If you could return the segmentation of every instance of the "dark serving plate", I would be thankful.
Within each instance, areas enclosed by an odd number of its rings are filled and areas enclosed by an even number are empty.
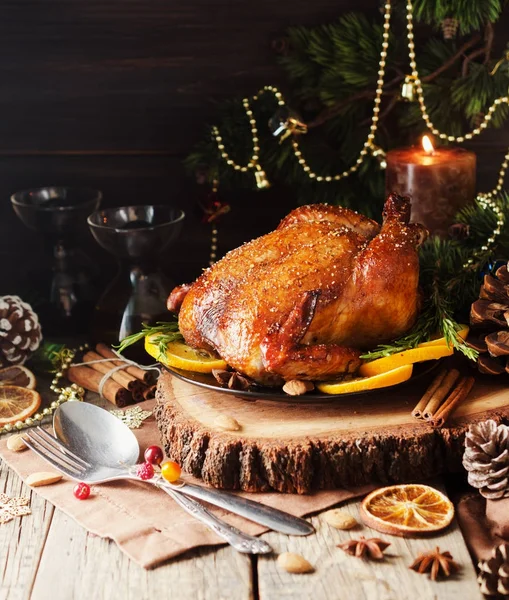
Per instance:
[[[221,386],[211,374],[198,373],[165,366],[163,368],[178,379],[193,385],[210,390],[217,391],[250,401],[263,400],[291,403],[311,403],[336,402],[346,397],[371,395],[387,389],[392,389],[411,384],[424,378],[436,369],[442,360],[434,360],[415,364],[412,376],[409,380],[390,386],[370,390],[333,395],[323,393],[317,390],[312,391],[300,396],[291,396],[283,392],[281,388],[273,388],[254,385],[250,390],[236,390]]]

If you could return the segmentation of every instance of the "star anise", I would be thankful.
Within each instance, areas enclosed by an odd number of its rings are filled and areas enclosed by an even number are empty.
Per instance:
[[[435,550],[430,551],[420,554],[410,566],[409,568],[421,574],[429,571],[431,580],[436,580],[439,576],[443,576],[447,577],[460,568],[459,564],[453,561],[451,553],[447,551],[441,553],[439,547],[436,547]]]
[[[337,546],[349,554],[356,557],[361,558],[367,557],[368,559],[381,560],[385,557],[383,553],[387,547],[391,545],[391,544],[378,538],[370,538],[366,539],[364,536],[360,536],[359,539],[352,539]]]
[[[212,373],[215,379],[220,383],[222,387],[228,387],[229,389],[242,390],[246,390],[251,387],[252,383],[249,379],[239,374],[238,372],[220,369],[214,369]]]

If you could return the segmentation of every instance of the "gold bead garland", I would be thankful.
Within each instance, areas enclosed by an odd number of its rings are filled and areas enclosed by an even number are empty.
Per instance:
[[[215,263],[217,255],[217,251],[218,233],[217,225],[212,224],[211,235],[211,245],[209,259],[209,266],[211,266]],[[212,193],[217,195],[218,189],[218,185],[219,183],[217,179],[214,179],[212,185]]]
[[[411,77],[414,83],[420,110],[423,119],[426,125],[434,135],[443,140],[460,143],[469,140],[478,135],[486,128],[494,113],[501,104],[505,103],[509,103],[509,97],[506,96],[495,99],[485,115],[479,126],[462,136],[457,136],[449,135],[439,131],[432,122],[428,113],[424,99],[422,83],[417,69],[413,28],[413,6],[411,0],[407,0],[406,10],[407,8],[407,35],[410,66],[412,70]]]
[[[489,108],[480,124],[470,132],[460,136],[449,135],[439,131],[431,121],[425,102],[423,89],[417,68],[413,28],[413,9],[412,0],[407,0],[407,16],[407,36],[410,65],[412,71],[411,75],[415,88],[422,117],[429,130],[439,138],[451,142],[461,143],[478,135],[486,128],[494,113],[501,104],[509,102],[509,96],[497,98]],[[480,248],[480,252],[487,252],[496,240],[505,222],[504,214],[492,197],[502,190],[505,174],[508,166],[509,154],[509,148],[500,167],[500,170],[496,187],[491,192],[478,194],[477,199],[479,203],[484,209],[489,208],[493,211],[497,218],[496,227],[484,245]],[[464,267],[474,264],[475,257],[470,257]]]
[[[212,126],[212,133],[222,157],[228,165],[237,171],[244,173],[251,169],[255,169],[255,177],[258,188],[266,188],[270,185],[262,168],[259,163],[259,153],[260,149],[259,144],[258,132],[255,119],[248,98],[244,98],[242,102],[251,127],[253,149],[252,154],[246,165],[240,165],[233,160],[226,151],[224,146],[222,137],[217,126]],[[257,95],[252,99],[257,101]],[[264,89],[258,93],[263,93]]]
[[[364,161],[368,152],[374,153],[374,139],[378,126],[381,98],[383,90],[388,43],[390,26],[391,8],[390,0],[387,0],[384,9],[384,21],[382,39],[382,48],[380,56],[377,85],[374,101],[373,113],[370,127],[370,131],[355,163],[345,171],[331,176],[326,176],[318,175],[311,169],[302,155],[299,144],[295,138],[292,141],[295,157],[308,177],[319,182],[326,182],[339,181],[356,172]],[[379,154],[380,149],[377,149]]]
[[[50,390],[55,393],[59,394],[57,400],[51,402],[50,406],[37,413],[30,417],[0,427],[0,434],[7,433],[17,430],[17,431],[34,426],[41,422],[44,418],[51,416],[54,411],[63,403],[67,401],[82,400],[85,392],[83,388],[75,384],[65,387],[58,387],[59,380],[65,376],[65,372],[69,367],[76,353],[76,350],[66,350],[65,354],[62,358],[60,368],[55,374],[50,386]],[[79,350],[82,351],[88,346],[80,346]]]

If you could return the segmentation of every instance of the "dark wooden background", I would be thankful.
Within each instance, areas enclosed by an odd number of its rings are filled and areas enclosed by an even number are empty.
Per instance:
[[[363,9],[375,15],[379,9],[376,0],[278,0],[187,0],[183,3],[169,0],[0,0],[0,293],[16,293],[27,262],[41,254],[41,237],[25,228],[12,212],[9,197],[16,190],[47,185],[71,185],[96,187],[104,192],[103,206],[173,202],[187,212],[186,226],[178,246],[169,257],[171,272],[176,280],[194,278],[208,261],[209,229],[201,223],[195,206],[202,192],[185,173],[181,162],[215,116],[215,103],[236,94],[250,94],[264,84],[282,82],[282,75],[271,49],[271,41],[291,24],[312,24],[331,21],[347,9]],[[225,219],[220,238],[220,253],[273,227],[293,204],[293,199],[276,188],[264,193],[241,193],[235,200],[235,210]],[[475,143],[480,156],[480,187],[492,187],[507,141],[507,132],[489,132]],[[88,251],[105,266],[105,272],[113,272],[113,261],[89,240]]]

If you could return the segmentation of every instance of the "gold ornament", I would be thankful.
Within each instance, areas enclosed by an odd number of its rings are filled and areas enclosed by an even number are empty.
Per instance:
[[[144,411],[138,406],[123,411],[121,410],[113,410],[109,412],[120,419],[130,429],[136,429],[140,428],[144,421],[148,418],[154,414],[150,411]]]
[[[411,76],[406,76],[403,84],[401,90],[401,98],[409,102],[413,102],[415,99],[415,91],[414,82]]]
[[[259,166],[255,172],[255,176],[256,184],[259,189],[266,189],[270,187],[270,185],[271,185],[266,176],[266,174]]]

